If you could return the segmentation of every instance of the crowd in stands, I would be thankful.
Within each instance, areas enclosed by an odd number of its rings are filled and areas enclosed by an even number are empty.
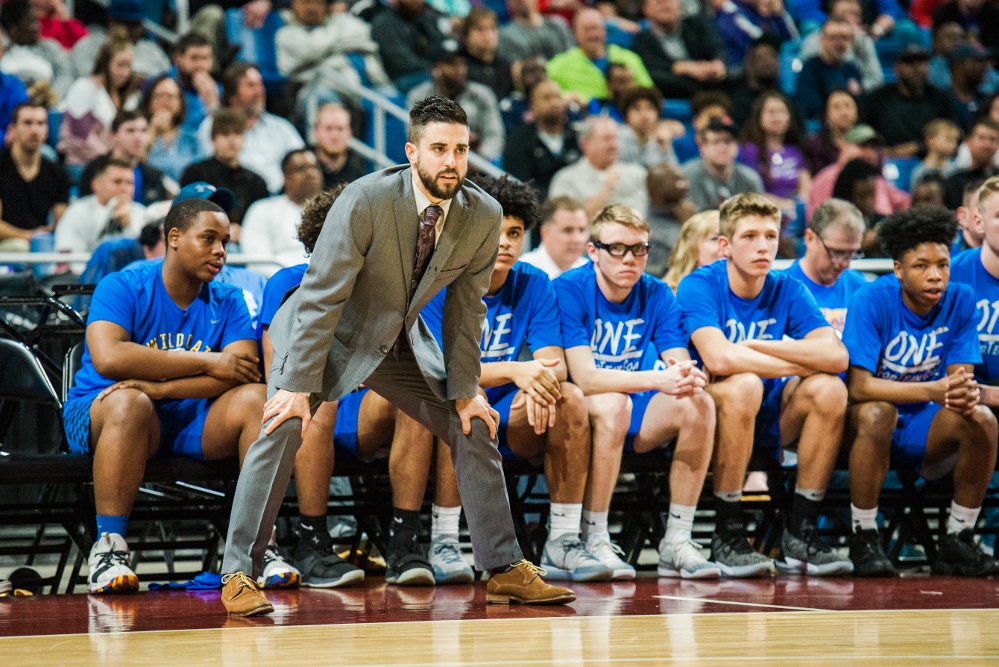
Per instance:
[[[161,434],[180,452],[211,459],[246,452],[264,397],[258,360],[268,358],[266,326],[285,293],[301,280],[315,238],[339,191],[375,168],[350,142],[371,135],[372,112],[355,91],[361,85],[408,108],[432,94],[454,99],[467,113],[472,149],[513,178],[468,175],[502,203],[505,216],[482,342],[483,392],[506,407],[508,455],[545,461],[552,499],[551,528],[542,563],[552,576],[588,581],[635,576],[608,535],[607,515],[622,454],[672,447],[671,514],[660,552],[663,577],[759,576],[776,565],[748,545],[739,501],[753,441],[774,456],[793,449],[801,463],[781,568],[814,574],[892,574],[877,534],[877,498],[895,446],[932,477],[954,473],[955,493],[940,571],[977,576],[999,572],[970,537],[996,457],[995,391],[985,383],[999,380],[990,341],[994,322],[991,296],[999,281],[999,0],[787,0],[645,0],[641,3],[425,0],[190,2],[191,29],[169,44],[146,30],[142,21],[165,22],[139,0],[111,0],[84,25],[58,0],[3,0],[0,65],[0,251],[27,252],[50,234],[57,252],[93,253],[91,263],[64,266],[87,281],[103,275],[91,306],[85,370],[65,411],[72,448],[94,454],[100,541],[93,552],[116,563],[90,590],[128,590],[138,582],[120,557],[134,490],[116,482],[128,469],[130,484],[160,441],[126,423],[169,404],[176,431]],[[298,477],[302,536],[294,566],[271,550],[264,584],[342,586],[364,577],[331,552],[323,500],[333,465],[328,439],[366,459],[392,444],[393,457],[430,462],[434,439],[363,388],[320,412],[298,462],[316,473]],[[426,483],[392,489],[403,536],[394,541],[388,569],[398,584],[467,581],[456,539],[460,500],[440,456],[432,549],[426,556],[408,540]],[[840,443],[849,450],[855,532],[847,560],[823,544],[814,528]],[[689,539],[694,508],[711,464],[718,519],[710,562]],[[860,256],[894,259],[896,274],[869,284],[847,264]],[[256,62],[241,50],[240,33],[266,41],[272,60]],[[277,262],[225,267],[226,246]],[[148,364],[160,382],[128,378],[131,362]],[[140,356],[127,342],[184,353]],[[125,455],[109,444],[125,440],[150,445]],[[790,270],[770,273],[774,256],[797,260]],[[211,452],[195,441],[212,429]],[[201,321],[225,311],[222,328]],[[152,302],[152,320],[136,315]]]

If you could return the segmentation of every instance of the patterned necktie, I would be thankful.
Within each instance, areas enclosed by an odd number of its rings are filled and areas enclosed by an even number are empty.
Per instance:
[[[411,301],[428,265],[434,250],[436,235],[436,225],[443,213],[443,209],[437,205],[431,205],[425,209],[420,227],[415,251],[413,272],[409,297]],[[400,352],[404,343],[409,342],[404,328],[393,346],[393,356],[398,361]]]

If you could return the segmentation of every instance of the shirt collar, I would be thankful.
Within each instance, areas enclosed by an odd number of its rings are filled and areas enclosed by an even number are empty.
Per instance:
[[[425,196],[418,186],[417,180],[419,177],[415,166],[412,170],[413,186],[418,216],[422,219],[425,209],[433,204],[426,195]],[[453,199],[443,200],[437,204],[444,210],[436,225],[436,236],[439,238],[449,211],[449,208]]]

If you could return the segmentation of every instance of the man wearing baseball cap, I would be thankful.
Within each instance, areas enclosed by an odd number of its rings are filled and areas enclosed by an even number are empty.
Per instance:
[[[758,174],[750,168],[736,162],[739,150],[737,128],[729,116],[712,117],[706,126],[697,132],[696,140],[701,157],[685,164],[682,169],[691,185],[689,197],[700,211],[717,209],[723,201],[737,194],[749,192],[763,194],[764,186]]]

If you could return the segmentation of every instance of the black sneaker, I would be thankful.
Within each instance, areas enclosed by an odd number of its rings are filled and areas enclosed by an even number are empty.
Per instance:
[[[854,567],[853,574],[857,577],[891,577],[896,576],[897,572],[885,554],[882,547],[879,534],[877,529],[863,529],[854,531],[850,538],[849,555]]]
[[[999,569],[996,560],[981,551],[975,541],[972,529],[967,528],[959,533],[948,533],[939,541],[937,558],[932,567],[933,574],[952,575],[971,577],[983,577],[996,574]]]
[[[365,577],[364,571],[356,567],[339,557],[335,552],[332,542],[314,544],[308,541],[302,540],[297,547],[294,565],[302,574],[301,586],[306,587],[329,588],[336,588],[349,586],[362,583]]]
[[[712,560],[718,565],[723,575],[735,578],[746,578],[765,577],[775,574],[776,570],[773,560],[753,549],[749,543],[745,533],[744,524],[738,520],[730,520],[717,523],[712,540]]]
[[[435,586],[435,576],[431,565],[425,556],[416,535],[393,535],[389,542],[387,558],[386,583],[404,586]]]
[[[809,521],[804,521],[796,532],[786,528],[782,536],[782,560],[776,562],[777,569],[786,573],[796,573],[820,576],[834,576],[850,574],[853,570],[853,563],[848,559],[840,556],[823,542],[815,525]]]

